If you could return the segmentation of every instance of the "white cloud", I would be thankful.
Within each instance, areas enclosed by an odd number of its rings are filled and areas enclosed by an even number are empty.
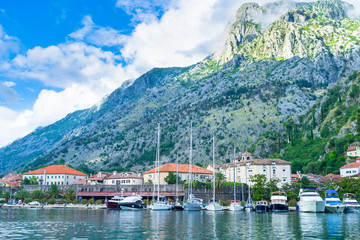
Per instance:
[[[128,38],[128,36],[123,35],[118,31],[112,28],[108,27],[101,27],[94,24],[90,16],[85,16],[82,21],[83,27],[80,29],[68,35],[72,38],[78,41],[82,41],[99,46],[118,46],[124,44]]]
[[[12,87],[16,85],[16,83],[11,81],[3,81],[5,82],[1,83],[7,87]]]
[[[7,35],[5,31],[3,29],[2,25],[0,25],[0,59],[7,58],[10,52],[11,53],[18,52],[19,48],[19,42],[18,38],[11,36]]]
[[[0,95],[6,102],[7,103],[11,104],[16,103],[19,99],[19,95],[15,90],[10,87],[15,86],[15,83],[11,82],[4,81],[6,82],[0,82]]]

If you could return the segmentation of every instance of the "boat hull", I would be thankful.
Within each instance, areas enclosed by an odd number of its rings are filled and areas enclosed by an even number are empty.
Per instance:
[[[298,211],[301,212],[307,212],[320,213],[325,211],[325,201],[299,201],[298,206]]]
[[[184,206],[184,210],[187,211],[200,211],[201,209],[201,205],[198,203],[191,203],[187,202]]]
[[[109,209],[121,209],[118,202],[115,202],[109,201],[107,202],[106,203],[106,207]]]
[[[223,207],[218,204],[211,204],[207,205],[205,209],[208,211],[222,211],[223,209]]]
[[[325,212],[330,213],[344,213],[345,207],[346,206],[337,205],[339,206],[327,206],[329,205],[325,206]]]
[[[172,206],[167,204],[159,204],[153,203],[155,204],[152,204],[151,210],[156,211],[171,210],[172,208]]]
[[[255,210],[256,209],[252,206],[245,206],[244,209],[244,211],[250,212]]]
[[[345,209],[345,211],[343,212],[348,213],[355,213],[360,212],[360,206],[346,206]]]
[[[271,207],[271,211],[276,212],[288,212],[289,210],[289,209],[288,205],[282,204],[272,204]]]
[[[228,208],[228,210],[233,211],[239,211],[243,210],[243,207],[238,204],[231,204]]]
[[[184,207],[180,205],[176,205],[171,209],[175,211],[180,211],[184,210]]]
[[[123,210],[142,210],[146,209],[144,207],[144,205],[136,203],[119,203],[119,207]]]
[[[269,212],[270,210],[270,206],[266,205],[256,205],[255,207],[255,211],[258,212]]]

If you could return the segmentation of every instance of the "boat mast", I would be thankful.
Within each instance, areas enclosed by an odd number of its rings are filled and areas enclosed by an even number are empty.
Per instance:
[[[160,122],[158,125],[158,133],[157,150],[157,162],[158,172],[157,170],[158,176],[158,203],[160,200],[159,201],[160,191],[160,174],[159,170],[160,166]]]
[[[176,157],[176,179],[175,194],[175,205],[178,201],[178,154]]]
[[[233,191],[234,197],[234,204],[236,201],[236,181],[235,183],[236,179],[235,181],[236,177],[235,164],[235,146],[234,149],[234,161],[233,159],[234,167],[234,174],[233,172],[234,176],[234,187]]]
[[[215,169],[215,139],[213,134],[213,170],[214,168],[213,175],[213,204],[215,204],[215,182],[216,178]]]
[[[190,164],[189,168],[190,178],[190,195],[192,195],[192,121],[191,123],[190,138]]]
[[[156,185],[155,182],[156,178],[157,174],[156,176],[157,164],[157,156],[158,152],[156,150],[156,158],[154,162],[154,171],[153,186],[153,191],[152,198],[153,202],[155,198]]]

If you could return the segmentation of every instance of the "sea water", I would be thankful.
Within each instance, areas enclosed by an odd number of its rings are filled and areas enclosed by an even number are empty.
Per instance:
[[[195,212],[181,211],[135,211],[101,210],[57,209],[4,209],[0,210],[0,239],[227,239],[339,239],[360,239],[360,214],[356,213],[345,214],[305,213],[298,213],[294,212],[282,213],[229,212],[231,211],[214,212],[199,211]]]

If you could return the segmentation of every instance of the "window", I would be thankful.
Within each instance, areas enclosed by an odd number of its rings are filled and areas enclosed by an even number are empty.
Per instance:
[[[283,182],[286,182],[286,178],[283,178]]]
[[[55,176],[51,176],[51,179],[55,178],[53,177]]]
[[[55,179],[57,179],[57,176],[55,176]]]
[[[62,177],[64,180],[64,175]]]
[[[49,179],[49,176],[47,176],[47,179]]]
[[[47,185],[49,185],[49,182],[47,182]]]
[[[286,169],[283,169],[283,173],[287,172],[286,171]]]
[[[356,170],[353,170],[353,173],[356,173]]]
[[[276,175],[276,171],[277,170],[273,169],[273,175]]]
[[[74,176],[74,179],[76,179],[76,176]]]

